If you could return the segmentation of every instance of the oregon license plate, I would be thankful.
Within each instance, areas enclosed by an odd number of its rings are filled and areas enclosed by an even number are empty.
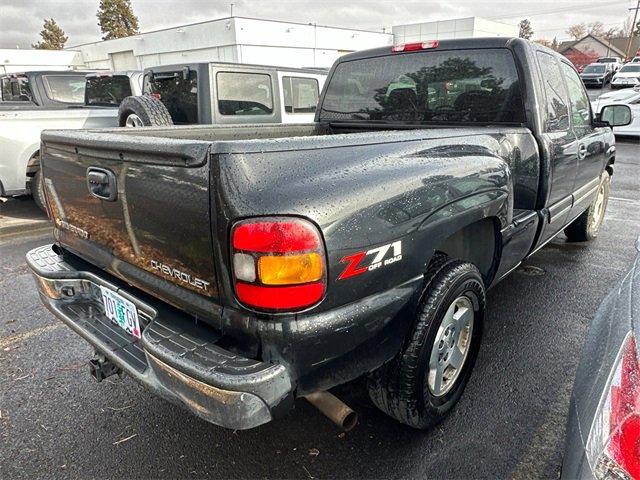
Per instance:
[[[136,338],[140,338],[141,334],[137,310],[134,304],[115,292],[104,287],[101,287],[102,298],[105,309],[105,314],[111,321],[119,326],[129,334]]]

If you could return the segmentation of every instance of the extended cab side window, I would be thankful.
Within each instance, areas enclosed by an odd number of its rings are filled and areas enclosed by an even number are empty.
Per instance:
[[[284,76],[282,79],[284,108],[287,113],[297,114],[304,113],[311,113],[315,112],[319,96],[319,88],[318,81],[313,78],[308,78]]]
[[[228,72],[219,72],[216,77],[217,85],[218,109],[221,115],[229,116],[248,115],[271,115],[273,112],[273,95],[271,83],[271,76],[267,74]]]
[[[569,120],[568,97],[562,77],[562,73],[558,64],[553,56],[539,51],[537,54],[538,60],[542,75],[542,79],[546,97],[546,106],[548,118],[546,128],[546,132],[564,131],[569,129]]]
[[[572,67],[562,62],[562,69],[567,82],[571,107],[572,121],[574,127],[583,127],[591,125],[591,115],[589,99],[584,89],[582,82],[575,71]]]

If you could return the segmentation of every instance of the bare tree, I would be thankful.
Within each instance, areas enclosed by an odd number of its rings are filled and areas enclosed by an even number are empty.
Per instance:
[[[584,37],[587,33],[587,26],[584,22],[579,24],[576,24],[569,27],[566,31],[567,34],[571,36],[574,40],[578,40]]]

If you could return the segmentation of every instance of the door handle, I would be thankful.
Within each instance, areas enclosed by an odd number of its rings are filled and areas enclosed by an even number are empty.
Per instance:
[[[116,178],[114,173],[110,170],[97,167],[88,167],[86,177],[88,190],[91,195],[102,200],[111,201],[115,201],[117,197]]]
[[[579,159],[582,159],[586,157],[587,153],[587,148],[585,144],[581,144],[580,146],[579,144],[578,155]]]

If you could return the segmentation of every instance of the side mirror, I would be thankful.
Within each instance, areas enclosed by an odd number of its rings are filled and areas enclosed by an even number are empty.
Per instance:
[[[626,105],[608,105],[603,107],[600,113],[598,120],[606,124],[611,127],[618,127],[630,125],[632,118],[632,116],[630,107]]]

